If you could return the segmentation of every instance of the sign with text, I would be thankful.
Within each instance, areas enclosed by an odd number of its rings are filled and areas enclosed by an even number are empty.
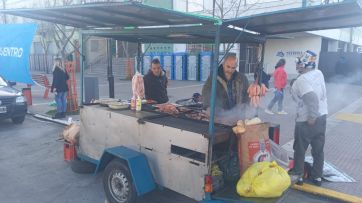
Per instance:
[[[10,81],[19,82],[27,84],[33,84],[30,73],[29,68],[29,56],[33,38],[37,28],[37,24],[2,24],[0,27],[0,73],[6,80]]]
[[[293,58],[302,56],[304,52],[304,51],[291,50],[285,51],[284,51],[281,50],[277,52],[276,55],[277,56],[282,58],[287,57],[293,57]]]

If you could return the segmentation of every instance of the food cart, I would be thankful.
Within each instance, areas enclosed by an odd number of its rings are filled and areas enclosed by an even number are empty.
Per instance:
[[[198,201],[217,201],[211,196],[226,188],[223,178],[211,177],[212,167],[216,162],[229,162],[229,155],[230,137],[233,136],[231,127],[214,123],[214,110],[211,111],[210,121],[192,119],[188,114],[197,112],[181,112],[176,115],[167,114],[155,111],[151,106],[144,105],[144,109],[138,113],[127,108],[120,110],[114,110],[94,104],[83,104],[81,110],[81,133],[79,141],[78,158],[98,165],[95,172],[103,171],[103,182],[106,195],[111,202],[131,202],[135,198],[155,189],[157,185],[168,188]],[[183,14],[182,26],[172,26],[165,28],[155,28],[151,27],[143,29],[139,28],[114,31],[82,30],[82,36],[91,35],[138,42],[143,43],[161,42],[170,43],[215,43],[215,47],[219,47],[219,42],[241,42],[262,43],[266,38],[247,33],[242,33],[238,30],[221,26],[222,22],[218,19],[193,16],[197,22],[201,20],[202,24],[193,22],[187,25],[185,16],[191,16]],[[239,198],[235,191],[235,182],[227,188],[234,191],[233,198]],[[219,62],[217,58],[213,62],[214,69],[209,72],[216,72]],[[141,49],[139,50],[138,59],[142,59]],[[213,88],[213,101],[215,97],[215,82]],[[144,5],[134,4],[132,6],[144,7]],[[218,56],[218,49],[215,49],[214,55]],[[142,63],[138,60],[138,71]],[[213,109],[215,103],[211,102],[211,109]],[[181,13],[175,12],[179,16]]]
[[[213,164],[222,162],[229,159],[231,128],[223,125],[215,124],[215,110],[216,72],[219,63],[218,58],[214,57],[211,65],[212,84],[209,121],[191,119],[182,113],[175,115],[166,114],[155,111],[151,108],[138,112],[128,109],[114,110],[94,104],[86,104],[83,99],[84,77],[83,59],[81,61],[81,133],[79,143],[78,156],[81,160],[96,164],[95,173],[104,171],[103,182],[106,195],[110,202],[133,202],[135,198],[155,189],[157,185],[168,188],[198,201],[211,202],[244,201],[235,193],[235,184],[226,184],[225,180],[213,177],[212,170]],[[134,2],[117,3],[101,3],[42,9],[21,9],[2,12],[8,14],[21,16],[81,28],[81,53],[84,53],[84,37],[89,36],[96,36],[138,43],[138,58],[137,67],[140,71],[141,58],[141,44],[148,43],[214,43],[214,56],[219,56],[219,43],[262,43],[266,40],[264,35],[244,32],[247,25],[254,26],[255,30],[263,27],[256,23],[269,23],[264,20],[252,22],[245,18],[222,22],[220,19],[183,13],[149,6]],[[291,31],[311,30],[317,28],[305,23],[296,30],[294,21],[289,27],[274,23],[266,28],[266,34],[276,34]],[[108,74],[110,93],[110,97],[114,96],[114,91],[111,60],[109,55]],[[298,13],[294,10],[296,17],[303,14],[317,19],[321,16],[305,12]],[[345,8],[352,8],[356,6],[352,1],[339,4],[350,6]],[[342,26],[328,23],[323,29]],[[325,10],[334,11],[339,9],[330,6]],[[279,20],[296,19],[277,16]],[[337,16],[336,12],[325,12],[325,15],[333,14]],[[318,13],[319,11],[315,9],[310,12]]]

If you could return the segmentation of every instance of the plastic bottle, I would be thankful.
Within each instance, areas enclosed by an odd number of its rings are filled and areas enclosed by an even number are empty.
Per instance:
[[[131,107],[130,105],[131,110],[136,110],[136,99],[134,95],[131,100]]]
[[[136,111],[141,111],[142,107],[142,101],[140,97],[138,95],[136,102]]]

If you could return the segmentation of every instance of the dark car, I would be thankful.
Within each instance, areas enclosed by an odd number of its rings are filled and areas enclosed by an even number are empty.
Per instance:
[[[18,124],[20,124],[24,122],[25,116],[27,112],[27,106],[26,101],[21,92],[16,89],[12,87],[13,83],[8,82],[0,76],[0,120],[5,119],[12,119],[13,123]]]

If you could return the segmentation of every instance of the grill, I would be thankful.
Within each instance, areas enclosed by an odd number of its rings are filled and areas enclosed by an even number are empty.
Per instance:
[[[15,98],[13,97],[6,97],[4,98],[0,98],[1,104],[0,105],[8,105],[14,102],[15,100]]]

